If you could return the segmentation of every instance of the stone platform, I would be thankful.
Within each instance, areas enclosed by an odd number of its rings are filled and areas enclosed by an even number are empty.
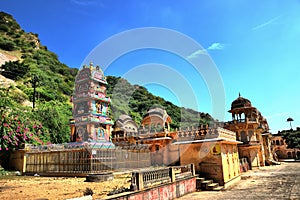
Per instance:
[[[178,199],[182,200],[187,199],[187,200],[198,199],[212,199],[216,200],[233,199],[295,199],[293,200],[300,199],[300,162],[290,162],[286,163],[283,163],[280,165],[261,167],[260,169],[252,170],[242,174],[242,180],[235,185],[221,192],[212,192],[208,191],[196,192],[189,194]]]

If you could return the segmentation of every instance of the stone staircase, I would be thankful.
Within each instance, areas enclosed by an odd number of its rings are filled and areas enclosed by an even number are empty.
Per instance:
[[[224,187],[223,186],[219,186],[219,183],[214,183],[213,180],[206,180],[206,179],[202,177],[198,177],[197,179],[196,177],[196,189],[199,191],[220,191],[224,189]]]

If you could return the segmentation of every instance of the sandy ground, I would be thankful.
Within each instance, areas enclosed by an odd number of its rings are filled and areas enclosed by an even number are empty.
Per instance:
[[[93,199],[100,199],[106,196],[108,192],[112,191],[115,187],[119,188],[122,186],[130,187],[130,178],[127,174],[116,177],[113,181],[99,182],[85,182],[85,178],[79,178],[45,177],[21,176],[0,176],[0,199],[6,200],[7,199],[37,199],[41,200],[48,199],[65,199],[79,197],[83,196],[84,192],[88,188],[92,189],[93,193]]]

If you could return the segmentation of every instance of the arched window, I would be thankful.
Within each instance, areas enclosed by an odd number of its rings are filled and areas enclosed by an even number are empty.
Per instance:
[[[284,145],[283,140],[280,140],[280,145]]]
[[[250,141],[256,141],[256,138],[254,136],[253,131],[249,130],[248,133],[249,142]]]
[[[241,134],[241,141],[245,143],[248,143],[248,139],[246,134],[245,131],[243,131],[239,134]]]
[[[280,145],[279,142],[279,140],[276,140],[276,145]]]

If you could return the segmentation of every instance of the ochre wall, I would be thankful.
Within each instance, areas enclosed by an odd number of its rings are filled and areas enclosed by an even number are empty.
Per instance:
[[[260,146],[253,147],[241,147],[240,145],[238,149],[239,153],[239,157],[242,158],[246,157],[248,162],[250,165],[251,169],[260,166],[259,151]]]
[[[237,146],[236,144],[221,144],[222,163],[223,171],[223,180],[225,184],[229,181],[235,178],[240,175],[239,160],[239,156]]]
[[[212,179],[222,185],[226,184],[226,183],[235,178],[240,176],[239,159],[237,144],[229,144],[218,142],[207,142],[205,143],[184,144],[180,145],[180,165],[184,165],[192,163],[195,165],[195,171],[202,176]]]

